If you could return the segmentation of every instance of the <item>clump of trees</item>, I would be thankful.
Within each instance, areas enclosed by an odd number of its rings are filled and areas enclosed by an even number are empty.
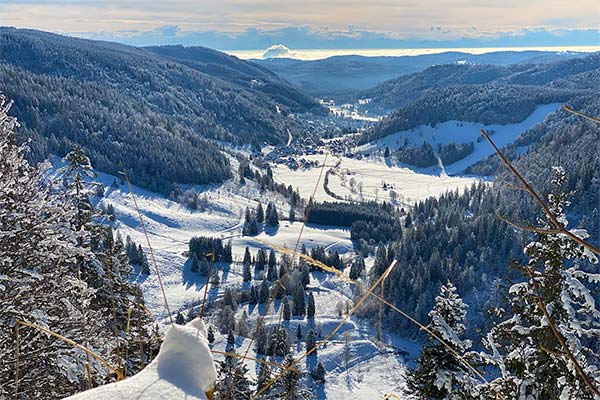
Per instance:
[[[247,206],[245,213],[245,217],[243,229],[242,231],[244,236],[250,236],[257,235],[263,226],[275,227],[279,225],[279,215],[276,206],[273,202],[269,202],[265,211],[261,203],[259,202],[255,210],[251,210]]]

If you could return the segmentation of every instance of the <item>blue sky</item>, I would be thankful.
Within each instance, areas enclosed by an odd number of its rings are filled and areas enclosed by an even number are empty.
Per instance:
[[[26,27],[85,37],[113,40],[135,45],[168,44],[201,45],[227,50],[262,49],[279,42],[291,48],[471,47],[556,46],[600,45],[600,2],[596,0],[420,0],[282,0],[276,1],[268,0],[178,0],[160,1],[138,0],[0,0],[0,25]]]

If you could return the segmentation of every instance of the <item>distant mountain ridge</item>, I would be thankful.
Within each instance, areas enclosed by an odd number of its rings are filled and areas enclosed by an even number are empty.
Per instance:
[[[134,182],[146,188],[164,193],[170,191],[174,183],[199,184],[222,181],[230,176],[229,164],[216,145],[205,139],[242,145],[257,145],[264,142],[275,144],[286,142],[289,130],[296,136],[305,132],[300,120],[290,117],[291,113],[309,112],[322,114],[326,112],[317,102],[272,73],[249,62],[208,49],[175,47],[137,48],[114,43],[77,39],[39,31],[0,27],[0,91],[16,101],[12,111],[22,124],[21,132],[34,139],[31,143],[33,159],[39,160],[51,154],[64,155],[73,144],[78,143],[84,147],[98,169],[115,174],[120,168],[128,170]]]
[[[371,88],[385,81],[397,78],[403,75],[422,71],[433,65],[459,63],[507,65],[521,63],[544,63],[586,56],[585,53],[563,53],[539,51],[501,51],[482,54],[474,54],[459,52],[447,52],[432,54],[412,56],[389,57],[335,56],[320,60],[305,61],[286,58],[276,58],[252,61],[273,71],[290,82],[303,88],[306,92],[318,97],[333,98],[340,101],[349,100],[355,96],[356,92]]]

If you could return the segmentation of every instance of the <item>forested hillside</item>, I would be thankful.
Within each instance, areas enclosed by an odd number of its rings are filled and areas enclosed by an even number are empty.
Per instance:
[[[600,68],[600,54],[595,54],[587,57],[547,64],[533,65],[495,66],[445,65],[432,67],[421,73],[406,76],[380,85],[372,90],[360,94],[360,97],[373,98],[367,107],[374,108],[397,109],[360,139],[364,143],[380,138],[398,131],[410,129],[422,124],[433,124],[450,120],[478,122],[483,124],[498,123],[514,123],[523,120],[540,104],[555,102],[566,102],[580,95],[594,96],[597,91],[592,86],[593,78]]]
[[[316,101],[268,69],[257,64],[240,59],[215,50],[203,47],[161,46],[145,48],[152,52],[162,56],[170,58],[208,75],[236,84],[244,88],[262,93],[268,96],[279,104],[289,108],[293,112],[303,112],[310,111],[322,114],[325,110],[320,108]]]
[[[166,57],[156,54],[169,50],[157,48],[153,51],[111,43],[70,38],[38,31],[1,28],[0,85],[2,92],[15,101],[13,112],[19,119],[24,134],[33,139],[31,144],[33,159],[38,160],[51,154],[64,155],[74,142],[86,149],[97,168],[114,174],[123,169],[128,170],[134,182],[153,190],[165,193],[171,189],[172,183],[199,183],[218,182],[230,176],[229,164],[216,146],[205,139],[210,139],[237,144],[282,143],[288,138],[288,130],[298,134],[302,132],[301,122],[289,116],[291,112],[323,112],[319,105],[282,80],[258,67],[231,57],[208,51],[204,57],[197,55],[201,50],[179,51]]]
[[[531,238],[529,232],[525,234],[497,218],[498,214],[518,223],[535,224],[542,213],[539,207],[524,190],[514,190],[519,185],[497,156],[492,156],[472,167],[469,172],[498,176],[492,187],[478,186],[462,193],[450,193],[437,199],[432,198],[420,203],[411,211],[411,226],[405,226],[400,240],[380,245],[371,278],[376,278],[392,259],[398,260],[398,268],[394,269],[385,290],[390,299],[401,309],[413,309],[417,319],[426,320],[440,286],[449,280],[456,286],[468,305],[467,337],[477,337],[476,330],[490,328],[489,309],[503,305],[506,294],[505,279],[514,280],[520,272],[510,267],[511,260],[521,260],[523,241]],[[552,167],[559,166],[568,172],[562,189],[571,196],[567,210],[571,226],[588,230],[590,243],[600,243],[598,194],[600,190],[600,149],[598,124],[561,110],[524,134],[516,143],[505,150],[508,157],[539,193],[546,194],[552,191]],[[570,105],[590,115],[599,115],[600,103],[596,97],[576,97]],[[417,333],[416,327],[397,314],[390,311],[386,322],[394,329]],[[528,152],[518,152],[524,146],[528,146]],[[371,314],[367,308],[365,315]]]
[[[456,63],[452,64],[448,63],[432,66],[421,72],[402,76],[382,83],[372,88],[356,93],[355,98],[368,98],[372,100],[364,107],[377,110],[394,110],[415,100],[428,90],[444,88],[449,86],[493,84],[498,85],[522,85],[543,86],[549,84],[555,88],[575,87],[566,83],[576,81],[575,75],[595,70],[600,67],[600,53],[587,56],[545,63],[519,63],[510,65],[460,64]]]

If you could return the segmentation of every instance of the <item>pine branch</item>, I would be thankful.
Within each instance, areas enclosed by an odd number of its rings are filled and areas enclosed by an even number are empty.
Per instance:
[[[564,338],[556,326],[553,319],[549,313],[546,305],[541,295],[539,287],[533,272],[531,269],[526,267],[526,270],[530,276],[535,293],[538,305],[547,320],[550,327],[554,335],[561,345],[566,355],[573,364],[578,374],[582,379],[587,387],[593,392],[596,397],[600,398],[600,392],[598,389],[587,375],[575,357],[572,351],[568,346]]]

